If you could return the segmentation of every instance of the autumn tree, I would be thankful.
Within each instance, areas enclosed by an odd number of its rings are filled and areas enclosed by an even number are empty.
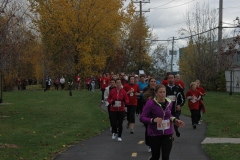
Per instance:
[[[35,39],[36,35],[32,31],[29,26],[30,26],[30,22],[27,13],[29,13],[27,4],[23,4],[18,1],[10,1],[6,0],[2,1],[0,11],[1,9],[0,24],[0,69],[4,75],[4,83],[5,89],[11,89],[15,84],[17,78],[25,79],[32,78],[36,78],[35,73],[35,66],[34,62],[36,62],[38,58],[38,54],[31,52],[35,45],[33,44],[39,43]]]
[[[79,72],[83,76],[95,75],[104,71],[107,59],[115,54],[118,37],[119,35],[124,12],[122,8],[123,4],[122,0],[104,0],[100,1],[94,0],[81,0],[83,1],[75,0],[70,1],[68,0],[53,0],[49,1],[41,0],[31,1],[33,10],[39,19],[35,21],[36,26],[38,27],[42,42],[44,45],[44,57],[45,74],[50,72],[52,74],[56,75],[65,74],[71,76]]]
[[[151,74],[152,75],[156,77],[160,77],[163,78],[166,74],[169,69],[170,59],[170,58],[167,52],[167,46],[166,46],[162,44],[157,44],[156,48],[153,51],[151,55],[152,63]]]
[[[194,12],[187,10],[185,15],[186,27],[179,30],[180,35],[189,36],[188,42],[188,46],[184,49],[179,61],[180,71],[184,76],[187,80],[193,81],[199,78],[205,85],[215,76],[216,72],[216,56],[217,42],[216,44],[217,36],[217,32],[216,28],[218,24],[217,17],[218,19],[218,13],[216,9],[211,9],[208,5],[204,4],[201,6],[197,2]]]

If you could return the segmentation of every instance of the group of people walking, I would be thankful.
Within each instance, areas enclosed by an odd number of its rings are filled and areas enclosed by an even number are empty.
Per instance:
[[[127,80],[123,71],[119,76],[108,79],[104,74],[101,85],[102,97],[102,103],[104,100],[108,109],[111,129],[112,133],[112,139],[117,139],[120,143],[123,139],[122,138],[123,123],[125,115],[127,115],[127,129],[130,129],[130,134],[134,134],[135,115],[140,115],[140,120],[146,128],[145,137],[145,142],[148,147],[148,151],[152,153],[150,160],[159,160],[160,156],[160,150],[162,151],[162,160],[168,160],[174,140],[174,130],[177,137],[180,137],[179,127],[185,126],[184,122],[180,120],[181,108],[184,104],[186,96],[188,104],[191,114],[193,129],[196,129],[196,125],[200,123],[202,110],[205,113],[202,96],[205,96],[205,91],[200,85],[200,81],[192,82],[190,86],[192,86],[185,96],[184,93],[185,85],[180,79],[180,75],[174,75],[170,73],[168,74],[162,84],[157,84],[155,78],[149,77],[147,82],[144,75],[136,76],[131,74]]]

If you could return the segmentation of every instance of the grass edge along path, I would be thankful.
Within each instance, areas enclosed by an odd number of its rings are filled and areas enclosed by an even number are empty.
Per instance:
[[[0,105],[0,121],[1,125],[0,136],[0,160],[15,160],[22,159],[26,160],[35,159],[33,160],[51,159],[61,152],[73,145],[82,141],[90,138],[99,134],[109,126],[108,117],[107,113],[99,108],[101,94],[99,92],[73,91],[73,96],[69,96],[68,91],[60,91],[51,90],[46,92],[42,91],[26,91],[4,92],[4,102],[6,103]]]
[[[202,118],[204,122],[207,126],[207,130],[206,137],[221,138],[240,138],[240,110],[239,106],[240,102],[240,93],[235,93],[231,96],[226,92],[207,92],[207,94],[204,98],[204,102],[206,107],[206,112]],[[224,160],[228,159],[235,160],[240,160],[240,144],[220,143],[222,144],[202,144],[204,149],[211,159],[218,160]],[[182,109],[182,114],[187,115],[185,116],[190,116],[190,112],[187,105],[187,100]]]

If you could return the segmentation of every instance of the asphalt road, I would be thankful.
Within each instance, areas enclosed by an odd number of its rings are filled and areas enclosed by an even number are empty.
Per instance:
[[[116,139],[112,141],[110,129],[108,129],[103,132],[99,135],[85,141],[83,141],[76,145],[71,147],[65,151],[59,154],[54,160],[148,160],[149,157],[151,157],[151,153],[147,152],[147,147],[144,142],[144,138],[145,128],[142,123],[139,122],[139,117],[136,117],[136,122],[134,130],[136,134],[130,134],[130,130],[126,128],[127,121],[125,119],[123,126],[122,142],[118,142]],[[185,116],[181,115],[181,120],[185,121],[185,127],[180,129],[181,137],[179,138],[175,136],[175,140],[170,156],[170,160],[211,160],[206,154],[201,145],[201,142],[204,140],[206,131],[206,126],[203,122],[201,125],[198,125],[196,131],[192,127],[190,118]],[[106,110],[106,107],[102,104],[100,105],[102,109]]]

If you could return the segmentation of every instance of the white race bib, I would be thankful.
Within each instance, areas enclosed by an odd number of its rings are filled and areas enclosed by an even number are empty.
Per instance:
[[[121,107],[121,101],[115,101],[115,105],[114,103],[113,107]]]
[[[197,98],[194,94],[193,96],[193,99],[191,99],[192,104],[193,103],[197,102]]]
[[[162,120],[162,122],[157,124],[157,130],[165,130],[170,128],[170,120],[169,119],[167,120]]]
[[[167,96],[171,101],[176,101],[176,96],[174,95],[171,95]]]

